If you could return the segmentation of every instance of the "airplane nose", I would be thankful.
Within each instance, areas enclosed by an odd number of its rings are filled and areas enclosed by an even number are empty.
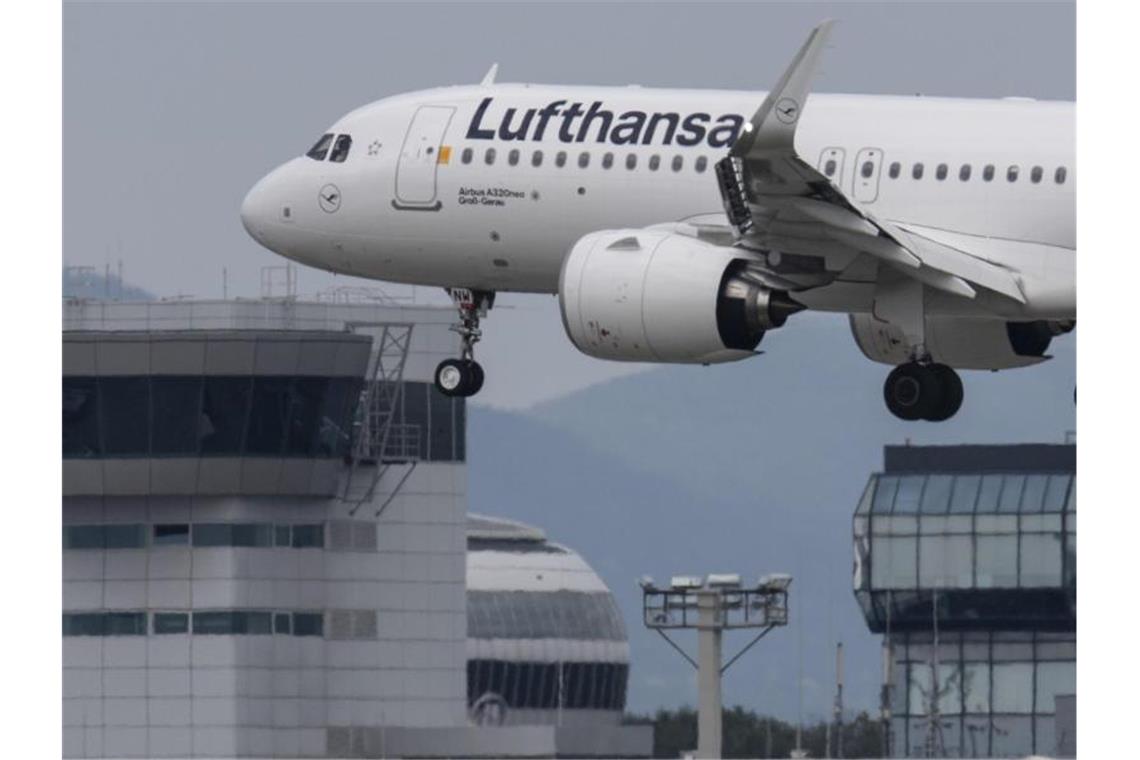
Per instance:
[[[267,222],[272,219],[271,199],[267,186],[267,177],[255,184],[247,193],[241,205],[240,214],[242,223],[248,234],[264,246],[265,227]]]

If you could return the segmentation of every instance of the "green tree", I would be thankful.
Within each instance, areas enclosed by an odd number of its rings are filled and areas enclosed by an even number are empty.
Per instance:
[[[790,723],[735,706],[723,712],[723,754],[725,758],[787,758],[795,747],[796,726]],[[689,706],[675,710],[658,710],[654,716],[627,716],[627,722],[651,723],[654,727],[653,756],[657,758],[679,758],[683,753],[693,751],[697,744],[697,712]],[[843,725],[844,756],[850,758],[882,758],[882,725],[865,712],[861,712]],[[810,757],[821,758],[825,756],[827,724],[821,721],[803,726],[802,745]]]

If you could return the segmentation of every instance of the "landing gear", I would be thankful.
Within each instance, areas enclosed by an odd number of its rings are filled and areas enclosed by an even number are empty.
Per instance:
[[[481,339],[480,320],[492,306],[495,292],[455,288],[448,291],[459,313],[459,323],[451,326],[451,330],[459,334],[461,339],[461,357],[442,361],[436,368],[434,380],[436,388],[444,395],[458,397],[474,396],[482,388],[485,376],[482,367],[474,359],[474,345]]]
[[[897,366],[888,376],[884,385],[884,399],[889,410],[897,417],[904,420],[944,421],[952,417],[959,409],[963,400],[963,386],[957,373],[947,365],[912,362]]]

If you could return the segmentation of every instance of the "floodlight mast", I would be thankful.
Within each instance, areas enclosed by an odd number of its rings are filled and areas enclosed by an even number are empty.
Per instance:
[[[673,576],[669,588],[657,588],[647,575],[638,582],[643,592],[643,621],[647,628],[655,630],[686,660],[698,669],[698,744],[696,753],[699,758],[720,758],[722,747],[722,678],[725,671],[775,627],[787,625],[788,616],[788,588],[792,579],[790,575],[776,574],[763,576],[755,586],[742,587],[739,574],[715,574],[706,576]],[[736,628],[760,629],[751,641],[722,665],[723,631]],[[669,629],[696,629],[698,633],[698,659],[694,661],[665,631]]]

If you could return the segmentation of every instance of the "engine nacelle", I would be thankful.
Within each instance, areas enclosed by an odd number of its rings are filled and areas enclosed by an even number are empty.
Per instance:
[[[673,232],[637,229],[601,231],[584,236],[571,249],[563,263],[559,289],[561,313],[568,336],[578,349],[591,356],[612,360],[679,363],[720,363],[752,357],[766,330],[782,325],[788,315],[802,308],[783,293],[770,290],[749,279],[737,251]]]
[[[1072,330],[1072,324],[1048,321],[1017,322],[953,317],[927,317],[925,327],[926,348],[934,361],[959,369],[1007,369],[1033,365],[1046,360],[1045,352],[1054,336]],[[851,314],[850,323],[856,342],[863,353],[871,360],[893,365],[901,364],[910,360],[909,350],[901,330],[868,314]]]

